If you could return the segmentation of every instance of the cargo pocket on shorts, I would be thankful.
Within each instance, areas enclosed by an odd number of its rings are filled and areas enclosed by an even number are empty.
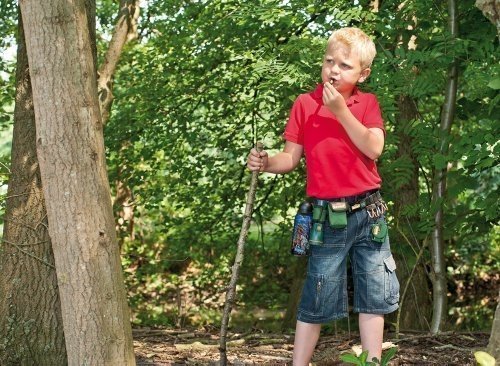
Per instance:
[[[324,276],[320,274],[308,274],[306,280],[302,294],[299,310],[300,311],[307,314],[317,316],[321,316],[323,311],[322,307],[323,291],[324,293],[325,281]]]
[[[399,292],[400,286],[395,272],[396,268],[396,264],[392,255],[384,259],[385,269],[385,300],[387,303],[392,305],[398,303],[399,299]]]

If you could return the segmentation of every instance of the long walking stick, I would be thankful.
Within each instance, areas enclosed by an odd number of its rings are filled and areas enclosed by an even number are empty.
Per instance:
[[[237,244],[237,250],[234,264],[232,268],[232,273],[230,283],[227,290],[220,335],[220,344],[219,348],[220,352],[220,366],[227,366],[226,341],[227,330],[231,311],[235,300],[236,286],[239,274],[240,267],[243,260],[244,248],[251,220],[259,172],[254,170],[252,173],[251,182],[247,197],[245,211],[242,226]],[[261,142],[257,142],[256,148],[259,153],[263,150],[263,145]]]

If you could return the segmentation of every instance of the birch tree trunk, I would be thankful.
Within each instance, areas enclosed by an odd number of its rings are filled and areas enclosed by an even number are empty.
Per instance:
[[[108,180],[106,171],[101,118],[97,93],[97,82],[84,0],[39,2],[32,0],[21,0],[20,5],[25,31],[36,118],[37,150],[45,199],[59,287],[69,365],[134,365],[131,330],[112,212]]]
[[[441,169],[436,169],[435,176],[435,182],[433,192],[433,203],[437,208],[434,219],[434,228],[432,234],[431,250],[432,260],[433,304],[433,313],[431,325],[431,332],[435,334],[441,331],[442,327],[446,320],[447,302],[447,289],[446,272],[444,254],[443,229],[443,201],[445,197],[446,183],[446,167]],[[448,153],[449,145],[449,135],[455,112],[458,76],[457,63],[455,59],[450,66],[448,75],[448,79],[445,92],[445,99],[441,115],[440,132],[440,154],[445,155]],[[453,38],[458,35],[457,6],[455,0],[448,0],[448,17],[449,31]]]
[[[5,366],[10,365],[48,365],[52,366],[65,365],[67,361],[57,282],[51,243],[48,232],[46,211],[36,151],[35,119],[29,71],[22,22],[19,18],[16,83],[16,98],[14,114],[14,126],[11,157],[11,171],[7,197],[3,241],[0,246],[0,324],[0,364]]]

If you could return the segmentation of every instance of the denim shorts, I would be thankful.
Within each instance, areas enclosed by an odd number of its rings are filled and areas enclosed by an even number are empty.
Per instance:
[[[370,218],[365,208],[347,214],[347,226],[342,229],[332,229],[326,220],[324,227],[324,234],[323,245],[311,245],[306,278],[297,315],[297,319],[303,322],[320,324],[348,316],[347,275],[346,257],[349,255],[352,269],[354,288],[354,297],[353,312],[376,314],[388,314],[398,309],[399,293],[399,283],[395,273],[396,265],[390,250],[389,236],[387,235],[382,243],[372,240],[371,226],[378,220],[385,220],[384,216],[377,218]]]

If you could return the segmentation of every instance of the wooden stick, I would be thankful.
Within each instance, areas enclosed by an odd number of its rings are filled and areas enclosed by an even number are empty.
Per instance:
[[[236,287],[240,267],[243,260],[244,248],[248,234],[250,224],[251,220],[258,178],[259,171],[253,171],[252,174],[250,186],[247,197],[246,206],[242,226],[237,244],[237,251],[234,264],[232,268],[232,273],[230,283],[227,290],[221,328],[219,349],[220,353],[220,366],[227,366],[226,342],[226,338],[230,314],[235,301]],[[256,148],[259,153],[263,150],[263,145],[261,142],[257,142]]]

